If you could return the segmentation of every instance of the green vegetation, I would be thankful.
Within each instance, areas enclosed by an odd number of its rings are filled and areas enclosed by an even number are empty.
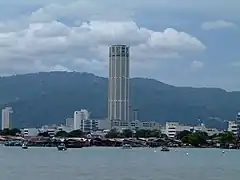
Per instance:
[[[55,136],[56,137],[68,137],[68,133],[65,131],[58,131]]]
[[[227,146],[226,145],[235,143],[238,141],[238,137],[236,136],[234,136],[234,134],[230,132],[224,132],[220,134],[211,136],[207,136],[209,135],[207,133],[198,131],[193,133],[188,131],[183,131],[179,133],[178,133],[176,137],[178,139],[182,141],[183,143],[193,145],[191,146],[197,147],[201,147],[209,144],[209,141],[214,141],[219,143],[223,146]]]
[[[234,143],[238,140],[237,139],[234,135],[233,133],[229,132],[226,132],[219,134],[219,137],[220,143],[225,144],[229,144]]]
[[[21,133],[21,131],[19,129],[15,128],[13,129],[8,129],[0,130],[0,135],[5,136],[16,136],[16,135]]]
[[[87,108],[91,113],[91,118],[105,118],[107,115],[107,88],[108,82],[106,78],[98,77],[88,73],[66,72],[51,72],[47,73],[39,73],[13,76],[0,78],[0,109],[7,105],[13,107],[14,112],[13,117],[14,127],[38,127],[47,124],[56,124],[63,123],[67,117],[72,117],[74,111],[83,108]],[[223,127],[223,122],[219,119],[235,119],[235,115],[239,111],[240,103],[240,92],[227,92],[221,89],[213,88],[204,88],[176,87],[165,84],[155,80],[140,78],[133,78],[131,81],[131,100],[132,108],[139,109],[141,119],[159,120],[160,123],[167,121],[177,120],[185,124],[197,124],[196,118],[200,118],[208,126]]]
[[[38,132],[38,136],[46,137],[50,137],[49,133],[47,132],[40,132],[39,134]]]
[[[80,130],[75,130],[71,131],[69,134],[68,132],[68,137],[83,137],[84,135],[84,133]]]
[[[83,137],[87,134],[84,133],[80,130],[74,130],[68,133],[65,131],[60,131],[56,133],[55,137]]]
[[[141,130],[137,130],[136,133],[136,137],[141,138],[158,137],[157,138],[161,137],[161,131],[157,130],[149,130],[139,129]]]
[[[118,131],[115,129],[113,129],[109,131],[105,136],[107,138],[121,138],[122,136],[122,134]]]
[[[207,145],[208,136],[207,133],[201,132],[194,132],[196,133],[191,133],[183,137],[182,140],[183,143],[190,144],[195,147],[200,147],[204,145]]]

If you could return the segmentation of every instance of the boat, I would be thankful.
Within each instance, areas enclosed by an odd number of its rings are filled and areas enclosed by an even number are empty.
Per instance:
[[[61,144],[57,146],[57,149],[60,151],[66,151],[67,149],[64,143],[61,143]]]
[[[163,146],[161,150],[162,151],[167,151],[165,152],[170,151],[168,147],[167,146]]]
[[[23,143],[22,145],[22,149],[28,149],[28,147],[26,143]]]
[[[17,141],[8,141],[6,142],[5,142],[4,146],[12,146],[10,147],[14,146],[15,147],[16,146],[21,147],[22,143]]]
[[[129,144],[123,144],[122,147],[122,149],[132,149],[132,146]]]
[[[65,147],[68,148],[83,148],[84,146],[83,142],[75,140],[69,140],[65,141]]]

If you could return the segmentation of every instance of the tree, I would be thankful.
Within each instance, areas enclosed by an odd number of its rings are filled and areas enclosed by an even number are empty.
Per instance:
[[[168,139],[168,136],[166,134],[161,134],[161,138],[166,139],[164,140]]]
[[[155,129],[151,131],[150,132],[150,137],[154,137],[159,138],[161,137],[161,131],[156,129]]]
[[[10,128],[9,135],[16,136],[16,135],[21,133],[21,131],[19,129],[15,128],[11,129]]]
[[[46,131],[47,132],[42,132],[38,133],[38,136],[46,137],[50,137],[49,133]]]
[[[136,136],[138,138],[144,138],[145,136],[145,130],[141,129],[137,130],[136,131],[135,137]]]
[[[181,139],[183,143],[191,144],[192,146],[199,147],[199,146],[207,144],[207,141],[209,138],[207,134],[208,133],[197,131],[199,132],[191,133],[186,133],[185,131],[185,136],[182,136],[182,139]]]
[[[231,132],[225,132],[220,134],[219,135],[219,139],[221,144],[228,144],[232,143],[236,140],[234,134]]]
[[[55,136],[56,137],[67,137],[68,135],[69,134],[65,131],[58,131]]]
[[[0,135],[11,136],[16,136],[16,135],[21,133],[21,131],[19,129],[15,128],[11,129],[5,129],[0,132]]]
[[[189,131],[185,130],[184,131],[178,132],[176,136],[177,139],[182,140],[182,139],[190,134],[193,134]]]
[[[69,134],[68,132],[68,137],[83,137],[84,133],[80,130],[75,130],[71,131]]]
[[[156,129],[152,130],[142,129],[140,129],[136,131],[136,137],[141,138],[146,138],[153,137],[160,138],[162,136],[161,131]]]
[[[109,131],[105,136],[107,138],[120,138],[121,136],[121,134],[115,129],[113,129]]]
[[[129,138],[133,136],[133,134],[132,130],[128,129],[124,129],[122,133],[122,136],[126,138]]]
[[[9,131],[11,131],[7,128],[6,128],[1,131],[1,135],[5,136],[9,135]]]

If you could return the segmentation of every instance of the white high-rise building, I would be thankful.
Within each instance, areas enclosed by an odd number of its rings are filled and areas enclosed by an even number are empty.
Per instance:
[[[83,131],[85,131],[85,124],[89,124],[89,112],[87,110],[83,109],[79,111],[75,111],[74,114],[74,121],[73,126],[74,130],[78,130],[79,129]]]
[[[108,119],[113,122],[114,121],[120,121],[122,124],[127,125],[129,124],[130,114],[130,101],[129,103],[130,97],[130,88],[129,84],[130,72],[129,58],[130,54],[129,50],[129,46],[123,45],[113,45],[109,47],[109,78],[108,99]]]
[[[2,130],[7,129],[11,129],[12,127],[12,115],[13,111],[11,107],[7,107],[3,109],[2,110]]]

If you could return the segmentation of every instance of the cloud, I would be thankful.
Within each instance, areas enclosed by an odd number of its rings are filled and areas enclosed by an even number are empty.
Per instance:
[[[195,60],[191,62],[190,66],[192,71],[197,71],[203,68],[204,67],[204,63],[200,61]]]
[[[0,0],[0,75],[6,75],[30,72],[58,70],[63,71],[85,71],[106,76],[108,71],[108,45],[114,43],[127,43],[131,45],[131,74],[141,76],[154,78],[169,83],[180,85],[195,85],[196,76],[189,76],[190,70],[182,71],[186,66],[190,69],[190,60],[200,57],[211,59],[206,67],[202,68],[201,75],[203,85],[207,84],[220,87],[230,88],[235,83],[227,84],[239,75],[237,68],[230,71],[223,68],[230,68],[226,59],[230,57],[239,57],[237,38],[239,34],[239,29],[228,33],[228,37],[221,36],[217,33],[213,36],[197,30],[196,26],[207,20],[227,20],[238,25],[240,19],[239,12],[240,0],[212,0],[211,4],[215,6],[209,6],[209,1],[205,0],[200,1],[186,0],[150,0],[146,1],[132,0],[115,1],[111,0],[73,0],[69,1],[63,0],[43,0],[39,1],[31,0]],[[223,72],[228,72],[223,75],[229,77],[225,82],[222,80]],[[219,64],[219,68],[212,68],[214,64]],[[204,73],[208,78],[202,78]],[[205,52],[206,46],[210,48]]]
[[[184,32],[180,32],[172,28],[168,28],[163,31],[154,31],[145,27],[140,27],[133,21],[96,21],[83,22],[79,26],[67,25],[59,21],[41,22],[30,22],[27,27],[16,31],[4,32],[0,33],[0,55],[1,63],[0,70],[3,74],[14,73],[23,73],[35,71],[48,71],[52,70],[77,71],[86,71],[96,73],[106,72],[108,59],[108,46],[111,44],[129,44],[131,47],[133,61],[138,61],[145,63],[149,60],[160,60],[164,58],[175,58],[183,56],[187,53],[192,53],[204,51],[206,47],[202,42],[195,37]]]
[[[232,28],[236,28],[237,26],[232,22],[230,22],[222,20],[217,20],[219,21],[205,22],[203,23],[201,27],[202,27],[203,30],[207,30],[220,29]]]
[[[77,1],[72,1],[71,3],[65,4],[60,3],[56,4],[57,3],[52,3],[39,9],[31,14],[30,20],[33,22],[41,22],[45,21],[47,22],[61,19],[66,18],[70,20],[74,19],[79,20],[79,18],[84,21],[87,20],[130,20],[133,14],[133,10],[131,9],[124,8],[124,6],[120,3],[116,2],[112,2],[108,0],[105,0],[105,2],[106,3],[94,0],[93,1],[85,0],[79,0]],[[113,8],[115,7],[120,7],[118,8]]]
[[[231,63],[232,66],[236,67],[240,67],[240,62],[235,62]]]

